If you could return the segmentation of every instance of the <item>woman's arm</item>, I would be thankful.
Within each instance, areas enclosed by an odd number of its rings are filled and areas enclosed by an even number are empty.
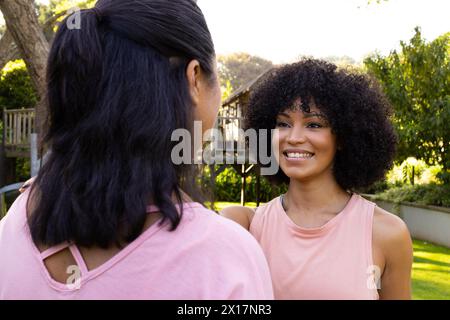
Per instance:
[[[378,247],[384,258],[384,269],[381,276],[381,287],[379,291],[380,299],[387,300],[398,300],[411,299],[411,272],[413,260],[413,250],[411,237],[407,227],[403,220],[396,216],[378,207],[375,207],[374,217],[373,234],[374,245]]]
[[[251,223],[255,212],[251,209],[246,207],[240,206],[229,206],[231,207],[224,208],[220,213],[220,215],[236,222],[246,229],[247,230],[249,230],[250,226]]]

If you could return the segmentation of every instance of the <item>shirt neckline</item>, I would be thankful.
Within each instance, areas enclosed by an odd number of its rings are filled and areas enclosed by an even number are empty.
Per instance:
[[[74,256],[75,260],[81,257],[81,261],[77,262],[82,265],[79,267],[82,273],[79,287],[69,284],[65,284],[54,279],[52,277],[46,267],[41,255],[53,247],[47,249],[41,252],[32,239],[28,223],[28,214],[26,204],[24,212],[25,216],[25,227],[31,248],[39,262],[40,267],[47,282],[53,289],[66,292],[73,292],[82,288],[87,282],[105,272],[121,261],[154,234],[163,229],[166,224],[161,225],[162,218],[153,223],[150,227],[143,232],[134,240],[127,245],[115,255],[94,269],[87,270],[86,264],[77,246],[73,244],[65,243],[56,246],[64,246],[69,248]],[[183,202],[183,213],[185,209],[203,207],[203,205],[197,202],[191,201],[193,202]],[[158,211],[159,209],[153,205],[149,205],[147,208],[147,213],[150,214]],[[29,197],[29,189],[24,192],[27,193]],[[174,205],[179,208],[179,203]]]
[[[314,237],[321,236],[340,222],[347,214],[353,206],[357,199],[357,194],[353,193],[343,209],[332,218],[323,225],[318,227],[308,228],[299,226],[289,217],[282,204],[282,195],[279,196],[276,202],[276,204],[281,213],[283,221],[289,228],[292,232],[300,236],[307,237]]]

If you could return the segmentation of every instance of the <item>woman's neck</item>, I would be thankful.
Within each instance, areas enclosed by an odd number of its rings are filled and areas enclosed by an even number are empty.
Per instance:
[[[314,215],[322,213],[329,214],[336,214],[342,210],[350,199],[350,194],[340,187],[337,183],[334,178],[325,178],[319,179],[315,179],[307,181],[302,181],[291,179],[288,190],[284,197],[284,204],[286,211],[290,211],[290,214],[296,213],[300,213],[308,215]]]

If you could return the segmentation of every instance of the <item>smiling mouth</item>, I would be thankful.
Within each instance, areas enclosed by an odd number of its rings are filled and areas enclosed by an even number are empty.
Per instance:
[[[287,151],[283,152],[283,154],[288,160],[292,160],[296,161],[305,160],[311,159],[314,155],[314,153],[304,152],[288,152]]]

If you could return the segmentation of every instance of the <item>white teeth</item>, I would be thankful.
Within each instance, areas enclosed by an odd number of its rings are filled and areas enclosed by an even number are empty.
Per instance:
[[[311,158],[313,155],[314,154],[306,153],[287,153],[287,156],[290,158]]]

